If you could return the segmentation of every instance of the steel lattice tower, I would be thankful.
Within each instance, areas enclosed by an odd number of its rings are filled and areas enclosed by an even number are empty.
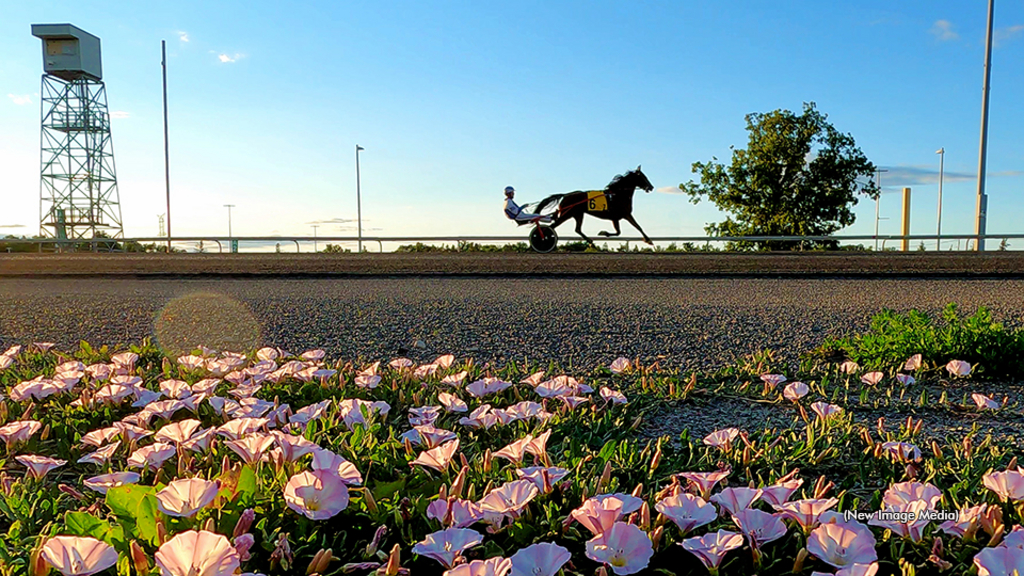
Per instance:
[[[105,85],[102,81],[99,39],[69,24],[32,25],[33,34],[43,40],[44,72],[41,84],[41,167],[40,192],[40,232],[45,237],[74,240],[101,237],[122,238],[123,230]]]

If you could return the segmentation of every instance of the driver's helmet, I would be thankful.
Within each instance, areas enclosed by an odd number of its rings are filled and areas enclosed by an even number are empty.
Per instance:
[[[514,193],[515,191],[513,187],[511,186],[507,186],[504,191],[506,195],[510,195]]]

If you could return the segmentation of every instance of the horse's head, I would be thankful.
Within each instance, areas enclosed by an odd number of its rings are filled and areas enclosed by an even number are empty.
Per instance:
[[[637,169],[630,173],[634,175],[636,186],[637,187],[642,189],[646,192],[651,192],[654,188],[653,186],[646,176],[641,170],[640,164]]]

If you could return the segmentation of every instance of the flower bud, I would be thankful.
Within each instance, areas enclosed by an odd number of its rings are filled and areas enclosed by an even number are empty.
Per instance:
[[[376,555],[380,544],[387,532],[387,528],[385,525],[381,525],[375,532],[374,536],[370,543],[368,544],[364,555],[367,557],[372,557]]]
[[[492,466],[491,467],[492,456],[489,448],[485,450],[483,461],[482,469],[485,474],[490,473]]]
[[[41,553],[44,543],[45,545],[46,537],[40,539],[39,545],[31,552],[29,560],[29,576],[46,576],[50,571],[50,566],[42,556]]]
[[[251,555],[249,551],[255,542],[254,537],[249,533],[244,533],[234,539],[234,546],[240,560],[244,562],[250,559]]]
[[[651,515],[650,508],[647,502],[645,500],[641,506],[639,527],[646,532],[650,528],[651,522]]]
[[[610,459],[606,464],[604,468],[598,484],[597,490],[599,494],[611,481],[612,467]]]
[[[47,440],[50,434],[51,428],[49,424],[47,424],[43,429],[40,435],[40,439],[44,441]]]
[[[211,517],[204,522],[202,530],[210,532],[215,532],[215,526],[214,519]]]
[[[254,510],[250,508],[243,511],[233,530],[232,537],[236,538],[249,531],[255,519],[255,514]]]
[[[383,576],[398,576],[400,569],[400,546],[396,543],[389,554],[388,561],[383,572]]]
[[[657,551],[664,532],[664,525],[657,527],[651,534],[652,548]]]
[[[652,459],[652,461],[649,470],[650,474],[654,473],[658,467],[662,458],[662,453],[660,443],[659,444]]]
[[[807,548],[802,548],[798,554],[795,561],[792,572],[795,574],[801,572],[803,569],[803,564],[809,555]]]
[[[344,574],[362,573],[368,571],[377,571],[382,565],[378,562],[364,562],[362,563],[350,563],[344,564],[341,568],[341,572]]]
[[[130,544],[130,550],[131,558],[137,574],[148,574],[150,569],[148,558],[145,553],[135,540],[132,540]]]
[[[365,487],[363,490],[364,501],[368,511],[373,514],[378,513],[378,507],[370,489]]]
[[[939,460],[943,459],[943,454],[938,444],[935,440],[932,440],[931,445],[934,457]]]
[[[83,502],[87,499],[83,494],[74,488],[68,485],[64,484],[60,484],[58,487],[59,491],[60,491],[71,496],[77,500]]]
[[[469,469],[467,465],[463,465],[453,483],[449,492],[449,496],[453,498],[461,498],[462,492],[465,486]]]

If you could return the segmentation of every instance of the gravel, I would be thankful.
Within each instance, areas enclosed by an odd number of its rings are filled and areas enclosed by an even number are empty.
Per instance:
[[[321,347],[333,358],[389,359],[401,355],[423,362],[446,352],[482,361],[554,361],[566,369],[587,370],[621,355],[647,362],[659,359],[665,368],[704,369],[719,367],[758,349],[773,349],[788,362],[828,337],[866,329],[871,316],[883,307],[937,311],[951,301],[972,312],[979,305],[989,305],[997,318],[1014,327],[1024,322],[1024,280],[623,278],[619,279],[449,278],[428,277],[265,279],[119,278],[0,279],[0,345],[48,340],[67,350],[83,338],[94,344],[132,343],[152,336],[172,354],[199,344],[232,350],[267,343],[296,352]]]

